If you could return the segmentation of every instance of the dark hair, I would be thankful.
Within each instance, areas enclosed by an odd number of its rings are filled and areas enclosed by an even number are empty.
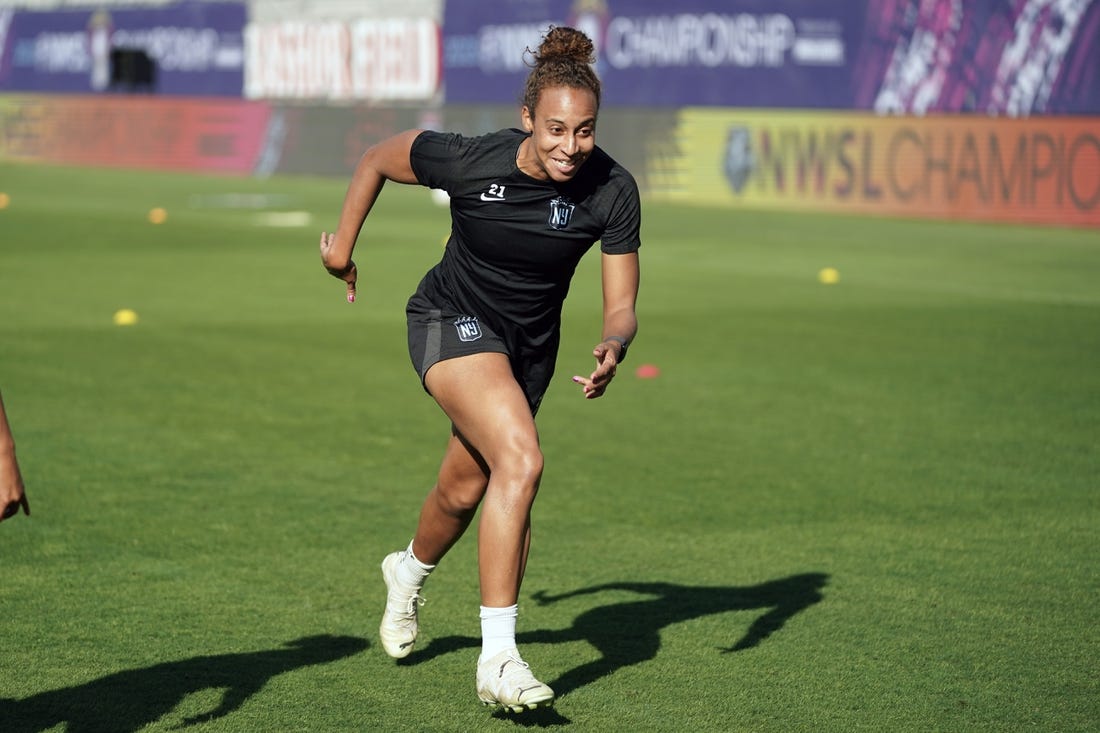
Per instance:
[[[550,26],[537,51],[526,50],[534,59],[532,71],[528,75],[524,90],[523,103],[533,116],[537,102],[544,89],[559,86],[591,90],[595,96],[597,111],[601,101],[601,83],[591,65],[596,61],[594,44],[586,34],[573,28]]]

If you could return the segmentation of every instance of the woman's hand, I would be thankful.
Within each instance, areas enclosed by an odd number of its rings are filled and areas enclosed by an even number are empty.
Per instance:
[[[585,399],[594,399],[603,395],[607,387],[616,374],[619,353],[617,343],[613,341],[604,341],[597,345],[593,351],[593,355],[597,362],[596,370],[587,378],[578,375],[573,377],[572,380],[583,387]]]
[[[27,499],[19,467],[13,450],[8,451],[0,448],[0,521],[13,517],[21,508],[25,514],[30,515],[29,504]]]
[[[341,260],[336,251],[336,237],[335,233],[322,232],[320,240],[320,251],[322,262],[329,273],[335,277],[344,281],[347,287],[347,299],[349,303],[354,303],[356,294],[357,270],[354,261],[349,258],[345,261]]]

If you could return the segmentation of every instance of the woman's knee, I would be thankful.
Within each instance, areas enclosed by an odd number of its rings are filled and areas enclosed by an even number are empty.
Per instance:
[[[492,483],[512,493],[520,495],[528,495],[533,499],[540,483],[544,467],[544,456],[538,445],[535,443],[530,445],[515,445],[498,455],[492,470]]]
[[[441,476],[435,488],[436,499],[441,509],[450,516],[461,517],[467,516],[475,512],[485,494],[488,483],[486,478],[482,476],[465,478],[460,480],[453,477],[449,479]]]

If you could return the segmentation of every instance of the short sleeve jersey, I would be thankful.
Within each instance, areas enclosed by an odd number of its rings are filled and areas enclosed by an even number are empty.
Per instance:
[[[516,163],[519,146],[529,134],[517,129],[508,129],[478,137],[429,131],[421,132],[412,145],[411,165],[421,184],[448,191],[453,228],[442,260],[424,277],[417,294],[440,308],[486,320],[510,340],[518,337],[529,348],[556,341],[562,306],[579,259],[599,240],[604,254],[628,254],[640,248],[640,206],[637,185],[631,174],[597,146],[573,179],[564,184],[535,179],[520,171]]]

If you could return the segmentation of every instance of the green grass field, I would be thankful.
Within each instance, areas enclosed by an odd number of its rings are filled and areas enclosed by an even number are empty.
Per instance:
[[[538,675],[562,693],[554,710],[517,718],[488,713],[476,701],[473,679],[479,632],[474,530],[457,546],[426,587],[419,649],[400,665],[385,657],[375,635],[384,598],[377,563],[408,542],[448,433],[445,419],[417,382],[404,346],[404,303],[421,275],[440,255],[448,218],[423,189],[388,186],[359,243],[360,299],[352,306],[320,265],[316,241],[337,219],[345,180],[247,179],[0,165],[0,189],[11,197],[0,215],[0,387],[15,431],[33,515],[0,524],[0,731],[474,731],[543,727],[590,731],[1100,731],[1100,238],[1098,232],[650,206],[645,210],[640,335],[606,398],[585,402],[569,376],[588,369],[599,326],[598,256],[585,258],[569,299],[558,373],[539,418],[548,467],[535,511],[535,540],[521,600],[520,645]],[[116,327],[111,314],[134,308],[139,323]],[[840,270],[837,285],[817,282],[826,265]],[[638,379],[634,367],[657,364],[659,378]],[[158,205],[169,213],[159,226],[145,218]]]

